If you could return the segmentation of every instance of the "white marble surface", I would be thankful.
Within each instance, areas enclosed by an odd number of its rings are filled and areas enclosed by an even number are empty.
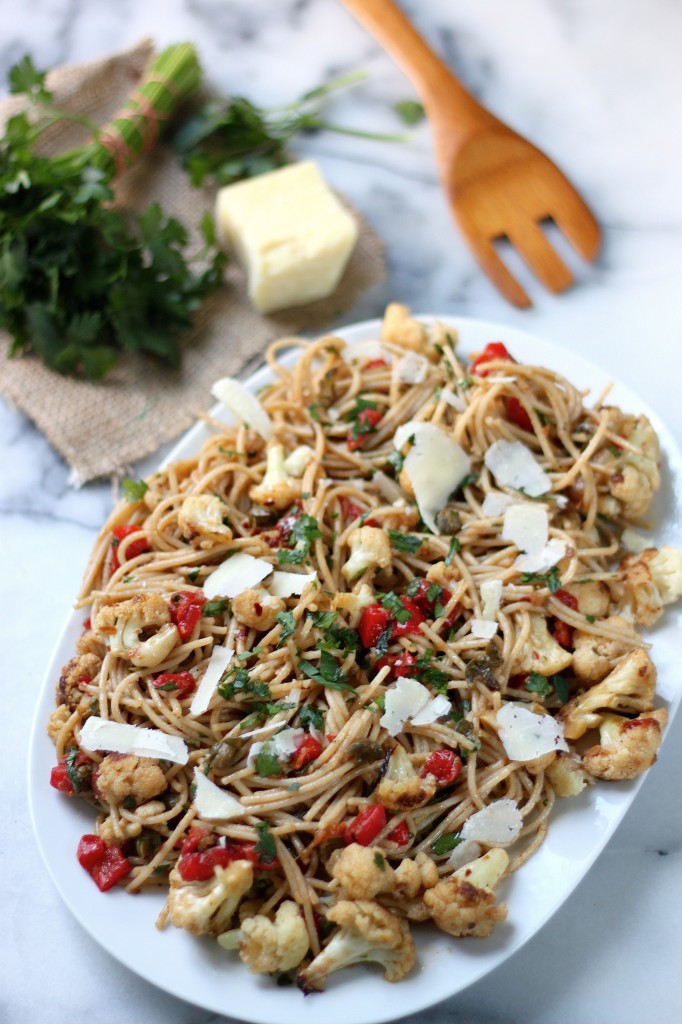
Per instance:
[[[682,403],[679,398],[682,334],[682,134],[680,124],[682,6],[674,0],[515,0],[480,0],[476,3],[404,3],[427,36],[485,102],[555,158],[582,190],[604,224],[604,249],[596,267],[576,267],[580,285],[558,299],[532,288],[537,305],[524,314],[508,308],[474,266],[448,217],[435,177],[427,127],[419,127],[409,145],[391,146],[327,135],[311,137],[297,148],[320,162],[328,176],[364,213],[388,244],[389,278],[384,288],[360,301],[349,320],[377,314],[389,296],[418,308],[494,319],[536,331],[595,360],[640,392],[682,441]],[[13,1024],[62,1024],[66,1020],[96,1024],[201,1024],[217,1018],[155,989],[111,960],[76,924],[52,887],[34,843],[25,800],[25,765],[33,701],[98,527],[110,508],[111,490],[107,482],[75,491],[67,484],[68,470],[28,420],[0,403],[1,628],[3,640],[2,688],[6,727],[1,756],[5,814],[0,856],[0,1020]],[[682,977],[678,969],[682,912],[681,720],[669,732],[659,762],[605,853],[570,900],[538,936],[488,978],[418,1018],[430,1024],[517,1024],[678,1022],[682,1013]],[[42,66],[100,55],[150,34],[160,42],[193,39],[214,84],[264,103],[283,101],[334,73],[362,67],[369,81],[334,104],[334,116],[352,125],[395,131],[391,104],[412,94],[407,81],[334,0],[33,0],[2,0],[1,72],[28,50]]]

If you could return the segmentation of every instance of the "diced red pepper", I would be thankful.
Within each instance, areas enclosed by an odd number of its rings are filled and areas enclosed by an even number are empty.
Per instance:
[[[86,869],[102,892],[109,890],[131,872],[132,866],[130,862],[124,855],[118,846],[107,846],[100,837],[89,834],[83,836],[79,842],[77,856],[80,864]]]
[[[515,689],[524,689],[529,678],[529,674],[518,674],[510,676],[508,683],[508,687]]]
[[[361,642],[366,649],[375,646],[381,635],[389,625],[390,617],[388,610],[378,603],[374,603],[364,609],[359,623],[358,630]]]
[[[320,742],[311,735],[306,734],[294,752],[290,759],[289,766],[291,770],[298,770],[317,758],[322,752],[322,746]]]
[[[120,566],[118,550],[121,541],[134,533],[142,532],[142,527],[137,525],[122,524],[113,528],[112,533],[113,537],[112,542],[111,573],[113,574]],[[140,538],[128,544],[126,552],[126,561],[136,557],[141,554],[151,550],[148,538],[144,534]]]
[[[74,795],[74,789],[66,765],[66,760],[64,757],[56,766],[51,769],[50,778],[50,785],[54,788],[63,793],[70,796]]]
[[[292,531],[301,514],[302,506],[300,501],[296,501],[289,510],[286,515],[279,519],[275,526],[275,528],[280,535],[280,539],[282,543],[286,543],[289,539]]]
[[[552,628],[552,635],[558,644],[565,649],[569,650],[573,650],[573,635],[574,631],[572,627],[558,618],[554,618]]]
[[[508,420],[523,430],[529,432],[533,432],[533,426],[529,414],[519,399],[514,396],[510,396],[506,398],[506,411]]]
[[[388,665],[392,676],[396,678],[403,676],[410,676],[417,659],[416,655],[408,651],[404,651],[398,655],[386,655],[379,659],[376,664],[376,669],[379,670]]]
[[[422,578],[411,600],[429,617],[435,617],[435,607],[437,603],[445,606],[451,598],[451,592],[447,589]],[[451,627],[459,617],[461,610],[460,603],[456,603],[445,618],[446,626]],[[438,587],[438,594],[429,600],[428,593],[434,586]]]
[[[212,877],[216,867],[225,867],[236,860],[249,860],[257,871],[279,870],[280,863],[276,857],[266,862],[256,851],[256,843],[234,843],[218,844],[216,835],[201,829],[191,829],[182,847],[181,856],[178,862],[178,870],[184,881],[205,881]],[[207,846],[210,842],[215,845]]]
[[[347,496],[341,496],[339,500],[344,518],[344,520],[351,522],[365,514],[361,508]],[[380,527],[378,521],[371,518],[365,520],[363,525],[375,527]]]
[[[556,591],[555,596],[565,605],[573,611],[579,611],[579,604],[577,598],[565,589],[561,588]]]
[[[462,771],[462,762],[459,756],[453,751],[449,749],[440,749],[430,753],[425,762],[421,774],[422,778],[430,775],[434,776],[439,786],[450,786],[456,781]]]
[[[89,617],[83,621],[83,630],[88,632],[91,628],[91,618]]]
[[[196,591],[192,592],[179,592],[172,595],[169,604],[171,619],[176,626],[181,639],[184,643],[190,638],[201,617],[203,607],[206,602],[206,598],[202,592]]]
[[[409,828],[405,820],[403,820],[388,834],[387,839],[401,846],[405,846],[409,844],[410,837]]]
[[[482,377],[486,376],[493,371],[479,369],[483,364],[493,361],[508,361],[514,363],[516,361],[508,351],[503,343],[499,342],[491,342],[486,345],[483,351],[476,356],[472,361],[470,369],[478,375]]]
[[[373,432],[383,415],[380,409],[365,408],[358,413],[354,427],[349,430],[346,438],[348,449],[354,451],[361,447],[369,433]]]
[[[385,827],[388,819],[386,811],[383,805],[376,804],[365,807],[347,826],[345,832],[345,840],[347,845],[354,842],[363,846],[369,846]]]
[[[163,673],[155,678],[152,685],[159,690],[167,690],[173,693],[181,700],[186,697],[196,689],[196,681],[191,672],[186,671],[178,673]]]
[[[410,618],[404,622],[399,622],[393,619],[391,639],[396,639],[402,636],[418,633],[420,623],[425,621],[426,617],[419,607],[409,598],[401,595],[400,600],[405,610],[410,613]]]
[[[365,370],[370,370],[380,368],[387,366],[386,361],[382,358],[377,358],[369,361],[365,366]]]

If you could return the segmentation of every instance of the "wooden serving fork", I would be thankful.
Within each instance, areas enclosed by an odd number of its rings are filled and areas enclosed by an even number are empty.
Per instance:
[[[345,5],[399,64],[420,96],[432,128],[439,173],[454,216],[478,263],[505,298],[518,307],[531,306],[531,299],[506,266],[493,245],[496,240],[506,239],[519,253],[544,286],[552,292],[561,292],[573,282],[573,275],[547,239],[540,222],[554,220],[583,259],[593,261],[600,247],[600,228],[588,207],[560,170],[542,152],[483,108],[434,54],[392,0],[342,0]]]

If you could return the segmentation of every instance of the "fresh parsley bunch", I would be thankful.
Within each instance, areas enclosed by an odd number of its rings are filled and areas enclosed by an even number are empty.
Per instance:
[[[147,124],[139,106],[124,113],[102,132],[94,125],[56,109],[42,75],[27,57],[10,71],[10,90],[31,100],[29,110],[10,118],[0,145],[0,326],[12,336],[11,355],[33,351],[53,370],[99,379],[111,369],[121,352],[144,353],[176,367],[180,361],[180,334],[192,325],[192,315],[206,294],[219,282],[225,258],[217,249],[210,216],[201,225],[206,248],[196,259],[203,259],[202,269],[196,272],[188,258],[186,229],[155,204],[138,216],[114,208],[114,176],[144,148]],[[194,50],[188,43],[170,47],[154,61],[139,89],[159,120],[168,116],[171,107],[199,85],[200,71]],[[94,141],[57,157],[42,156],[35,148],[43,129],[64,119],[89,124]]]

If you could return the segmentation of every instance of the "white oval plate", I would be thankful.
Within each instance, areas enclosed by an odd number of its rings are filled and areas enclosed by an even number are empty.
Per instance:
[[[45,733],[47,718],[54,705],[54,685],[62,665],[71,657],[85,616],[80,612],[71,614],[49,668],[36,709],[30,751],[29,798],[33,824],[42,856],[59,892],[78,921],[104,949],[136,973],[166,991],[206,1009],[258,1024],[317,1024],[321,1013],[326,1024],[378,1024],[428,1007],[455,994],[491,971],[534,935],[569,896],[603,848],[633,800],[641,782],[596,784],[576,799],[559,801],[545,843],[527,864],[501,887],[501,896],[509,906],[508,920],[487,940],[456,940],[427,926],[414,926],[419,964],[410,977],[396,985],[385,982],[377,967],[356,967],[333,975],[326,994],[304,998],[296,988],[279,988],[270,979],[251,975],[234,955],[226,953],[211,940],[199,940],[173,927],[158,932],[154,922],[165,900],[161,891],[132,897],[119,888],[101,895],[75,858],[79,836],[92,830],[92,814],[86,805],[66,799],[48,785],[49,773],[55,761],[53,745]],[[562,373],[579,387],[590,387],[593,399],[612,378],[591,363],[527,333],[493,324],[445,316],[438,318],[459,331],[461,349],[467,353],[481,349],[490,340],[503,340],[520,361],[543,365]],[[653,510],[657,541],[682,546],[682,456],[658,416],[624,385],[616,384],[609,400],[632,412],[646,412],[658,432],[664,454],[662,487]],[[675,640],[675,619],[681,615],[672,611],[651,636],[661,695],[672,713],[678,707],[681,690]],[[207,434],[206,427],[197,423],[167,457],[169,462],[195,453]],[[338,331],[349,343],[377,336],[379,321],[367,321]],[[269,370],[262,368],[246,382],[254,391],[270,381]],[[216,409],[217,416],[230,420],[224,410]]]

